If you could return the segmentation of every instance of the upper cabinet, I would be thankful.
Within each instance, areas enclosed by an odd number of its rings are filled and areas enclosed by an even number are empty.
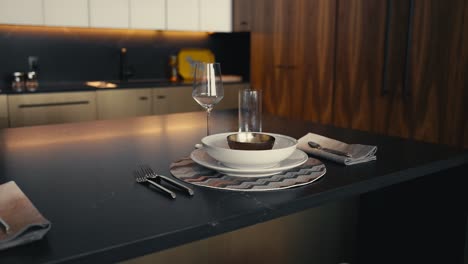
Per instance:
[[[186,31],[232,32],[233,24],[233,15],[232,0],[0,0],[0,24],[42,25],[51,26],[106,28],[165,30]]]
[[[171,0],[167,2],[167,29],[170,30],[193,31],[199,30],[199,0]]]
[[[130,0],[130,28],[137,29],[149,29],[162,30],[166,29],[166,0]]]
[[[232,0],[199,0],[200,30],[204,31],[223,32],[232,32]]]
[[[167,30],[194,31],[230,32],[232,32],[232,0],[171,0],[167,2]]]
[[[89,8],[88,4],[88,0],[44,0],[44,21],[45,25],[52,26],[60,26],[83,27],[89,27],[89,19],[88,12]]]
[[[253,4],[251,0],[232,0],[233,18],[233,23],[232,27],[234,32],[246,32],[251,31],[252,17],[252,12]]]
[[[90,26],[98,28],[129,28],[129,4],[128,0],[89,0],[90,8]]]
[[[0,24],[11,24],[34,25],[43,25],[44,21],[43,12],[43,0],[0,0]]]

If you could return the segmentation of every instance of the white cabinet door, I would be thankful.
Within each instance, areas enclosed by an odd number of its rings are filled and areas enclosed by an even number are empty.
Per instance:
[[[200,0],[200,31],[226,32],[232,32],[232,0]]]
[[[199,0],[167,0],[167,30],[195,31],[199,30]]]
[[[67,93],[20,94],[8,96],[8,102],[10,125],[12,127],[53,124],[96,120],[96,97],[95,92],[66,92]]]
[[[130,0],[130,28],[139,29],[151,29],[162,30],[166,29],[166,0]]]
[[[90,26],[100,28],[129,28],[129,4],[128,0],[89,0],[90,8]]]
[[[89,26],[88,5],[88,0],[44,0],[44,13],[45,25],[50,26],[64,26],[87,27]]]
[[[203,111],[202,107],[192,99],[192,88],[189,86],[182,86],[180,87],[158,88],[153,88],[153,102],[152,113],[157,115],[164,114],[179,113],[186,112],[199,111]]]
[[[127,89],[104,91],[97,91],[97,101],[98,119],[115,119],[149,115],[151,115],[151,89]]]
[[[0,128],[6,128],[9,126],[8,117],[8,111],[7,96],[5,95],[0,95]]]
[[[35,25],[43,25],[44,21],[43,12],[43,0],[0,0],[0,24],[12,24]]]

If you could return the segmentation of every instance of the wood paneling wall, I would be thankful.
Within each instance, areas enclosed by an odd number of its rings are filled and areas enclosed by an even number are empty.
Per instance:
[[[377,114],[385,100],[380,94],[384,62],[383,57],[384,51],[386,20],[386,2],[370,0],[338,0],[337,34],[336,39],[336,79],[334,105],[334,124],[341,127],[366,130],[377,131],[378,124],[380,118]]]
[[[335,1],[321,0],[259,0],[254,2],[253,28],[251,34],[251,83],[253,88],[264,90],[264,105],[266,112],[297,119],[318,120],[324,123],[330,123],[332,116],[333,70],[334,55]],[[303,100],[303,98],[310,98],[310,100]]]
[[[295,95],[295,98],[303,98],[302,109],[298,108],[295,104],[297,100],[292,103],[297,112],[302,110],[302,119],[306,120],[315,121],[324,124],[332,124],[333,112],[334,63],[335,59],[335,29],[336,1],[324,0],[303,0],[304,4],[301,8],[300,16],[304,18],[302,20],[301,34],[303,37],[303,49],[304,64],[301,70],[302,75],[300,78],[303,84],[299,86],[300,94]]]
[[[264,90],[264,111],[279,115],[333,125],[420,140],[459,146],[468,145],[467,103],[468,47],[468,0],[389,0],[385,1],[361,0],[255,0],[254,5],[254,25],[251,36],[251,81],[254,88]]]
[[[462,71],[460,74],[461,81],[463,86],[463,90],[464,94],[463,95],[464,109],[464,113],[462,117],[463,119],[464,127],[462,132],[464,140],[463,146],[468,149],[468,102],[468,61],[468,1],[465,1],[464,14],[464,27],[462,43],[463,50],[462,55],[461,66]],[[468,259],[468,252],[467,257]]]
[[[463,109],[463,91],[464,87],[459,77],[462,47],[461,42],[462,38],[465,0],[459,0],[443,1],[439,0],[414,0],[414,9],[412,39],[409,56],[410,62],[409,80],[407,89],[411,107],[410,116],[411,137],[420,140],[457,145],[462,143]]]
[[[407,102],[406,98],[403,93],[406,78],[407,66],[408,40],[410,17],[410,1],[406,0],[394,0],[388,2],[387,8],[387,37],[386,46],[387,52],[382,86],[383,92],[386,98],[385,107],[386,112],[380,112],[381,120],[384,126],[379,132],[386,133],[392,136],[399,136],[408,138],[410,135],[410,117],[408,114],[410,111],[410,106]]]

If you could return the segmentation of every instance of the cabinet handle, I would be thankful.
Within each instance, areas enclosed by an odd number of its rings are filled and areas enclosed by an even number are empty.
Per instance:
[[[140,96],[142,97],[139,97],[139,100],[145,101],[143,100],[148,100],[148,97],[144,96]]]
[[[167,97],[163,95],[159,95],[158,94],[157,99],[164,99]]]
[[[409,82],[410,72],[410,66],[411,58],[410,60],[411,50],[412,40],[414,13],[414,0],[410,0],[409,3],[409,14],[408,23],[407,38],[406,53],[405,51],[406,59],[404,69],[404,83],[402,89],[402,97],[405,98],[410,96],[410,86]]]
[[[294,69],[297,67],[294,65],[275,65],[276,68],[281,69]]]
[[[240,25],[245,26],[249,24],[245,21],[241,21],[240,24]]]
[[[386,8],[387,8],[386,16],[385,35],[384,57],[383,74],[381,90],[381,95],[385,95],[389,92],[388,83],[388,71],[389,61],[388,56],[389,48],[391,23],[392,9],[392,0],[388,0]]]
[[[63,102],[49,103],[31,104],[22,104],[17,107],[21,108],[27,108],[44,107],[59,106],[76,105],[80,105],[89,104],[89,101],[72,101],[68,102]]]

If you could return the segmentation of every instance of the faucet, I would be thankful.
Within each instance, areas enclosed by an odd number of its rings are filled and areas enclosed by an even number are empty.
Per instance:
[[[127,58],[127,49],[125,48],[121,48],[120,51],[120,60],[119,75],[120,81],[127,81],[129,77],[133,76],[134,72],[128,65]]]

